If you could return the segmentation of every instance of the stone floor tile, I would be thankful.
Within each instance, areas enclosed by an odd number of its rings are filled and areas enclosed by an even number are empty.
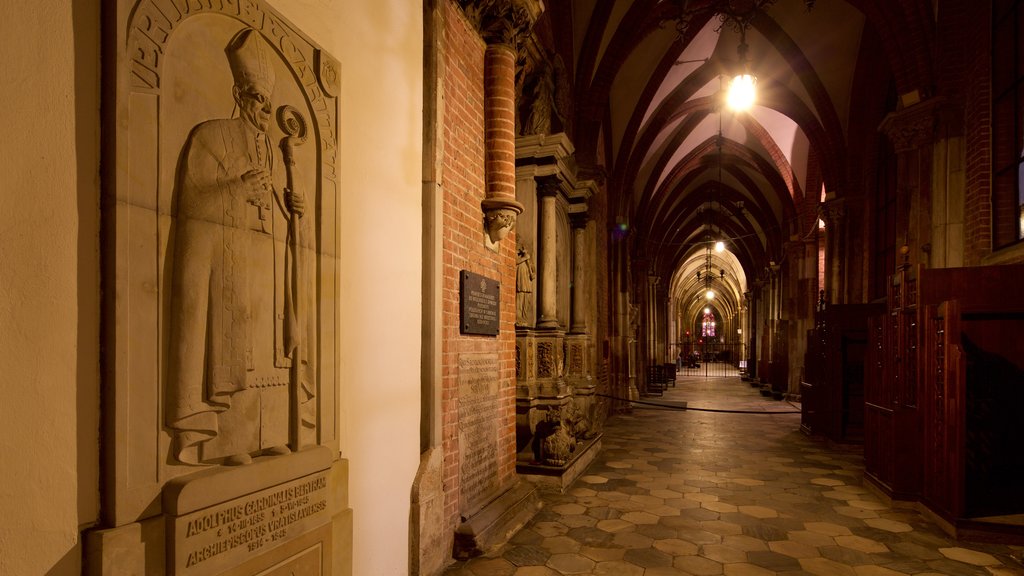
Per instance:
[[[638,525],[635,531],[639,534],[645,535],[655,540],[673,539],[677,538],[678,534],[677,530],[666,527],[660,524],[650,524],[646,525]]]
[[[573,503],[569,504],[562,504],[550,507],[554,513],[561,515],[580,515],[586,513],[586,508],[580,504]]]
[[[618,560],[622,559],[626,549],[619,547],[589,546],[582,546],[579,553],[597,562],[602,562]]]
[[[775,576],[776,572],[773,570],[768,570],[752,564],[727,564],[725,567],[725,576]]]
[[[808,531],[819,533],[829,536],[850,535],[852,534],[849,528],[828,522],[805,522],[805,526]]]
[[[665,505],[647,509],[645,511],[660,517],[673,516],[678,516],[682,508],[672,506],[666,503]],[[699,503],[694,502],[693,504],[698,504]]]
[[[538,522],[533,525],[533,530],[545,538],[562,535],[569,531],[569,527],[559,522],[549,521],[541,521],[543,522]]]
[[[648,548],[653,546],[654,539],[639,533],[633,532],[619,532],[613,536],[612,544],[628,548]]]
[[[883,566],[871,565],[860,566],[854,567],[857,576],[905,576],[905,574]]]
[[[514,576],[559,576],[559,573],[546,566],[532,566],[528,567],[522,567],[517,569]]]
[[[950,559],[978,566],[992,566],[1000,564],[999,560],[989,554],[960,547],[951,547],[947,548],[940,548],[938,552]]]
[[[592,574],[596,576],[644,576],[645,569],[637,565],[622,561],[609,561],[605,562],[598,562]]]
[[[615,519],[602,520],[597,523],[595,527],[606,532],[613,533],[620,532],[626,530],[634,530],[637,525],[621,518],[617,518]]]
[[[877,511],[882,510],[887,510],[889,506],[874,500],[858,499],[860,500],[853,500],[849,502],[849,506],[861,508],[868,510],[873,510]]]
[[[674,567],[657,567],[644,570],[644,576],[692,576],[691,574]]]
[[[579,554],[571,553],[555,554],[548,560],[547,566],[554,569],[562,574],[591,574],[596,564],[593,560]]]
[[[747,562],[747,552],[730,546],[719,544],[709,544],[701,547],[701,556],[717,561],[723,564]]]
[[[475,576],[514,576],[516,568],[512,563],[502,558],[481,558],[472,560],[469,564],[469,572]]]
[[[802,567],[797,559],[784,555],[769,551],[756,551],[747,553],[747,563],[775,572],[800,570]]]
[[[834,537],[836,544],[865,553],[883,553],[891,551],[886,545],[870,539],[854,535],[840,535]]]
[[[820,556],[820,554],[817,547],[791,540],[778,541],[768,542],[769,549],[777,553],[792,557],[796,559],[805,558],[812,558]]]
[[[601,476],[595,475],[587,475],[580,478],[579,480],[587,484],[598,485],[608,483],[609,479]]]
[[[541,546],[552,554],[570,553],[577,552],[581,547],[581,543],[567,536],[556,536],[547,538],[542,541]]]
[[[657,540],[653,543],[653,547],[666,553],[674,556],[693,555],[697,555],[699,550],[699,546],[693,543],[676,538],[674,539]]]
[[[779,515],[775,509],[761,506],[739,506],[739,512],[753,517],[762,519],[778,517]]]
[[[745,535],[727,535],[723,537],[722,542],[724,545],[748,552],[757,551],[768,551],[767,544],[762,540]]]
[[[794,531],[789,532],[789,536],[790,540],[798,542],[815,547],[835,545],[833,537],[817,532],[813,532],[806,530]]]
[[[682,570],[686,573],[695,576],[713,576],[723,574],[723,565],[718,562],[698,556],[677,556],[673,562],[674,567]]]
[[[914,529],[908,524],[883,518],[870,518],[865,520],[865,524],[877,529],[895,533],[911,532]]]
[[[605,545],[612,541],[613,535],[606,531],[593,527],[578,527],[569,530],[566,536],[585,545]]]
[[[652,490],[650,496],[660,498],[664,500],[682,498],[683,494],[674,490],[667,488]]]
[[[560,517],[559,522],[563,524],[570,529],[581,527],[592,527],[596,525],[599,520],[596,518],[582,514],[574,514]]]
[[[943,559],[939,560],[933,560],[926,563],[932,571],[949,576],[990,576],[990,573],[982,567],[968,564],[948,559]]]
[[[742,533],[748,536],[767,542],[785,540],[789,539],[788,531],[782,529],[766,523],[759,523],[757,524],[746,525],[742,527]]]
[[[701,507],[710,510],[721,513],[726,513],[737,512],[738,510],[737,506],[719,501],[706,501],[701,503]]]
[[[550,552],[542,547],[538,546],[514,546],[505,550],[501,557],[518,567],[529,566],[545,565],[550,556]]]
[[[630,522],[637,525],[646,524],[655,524],[659,522],[660,517],[650,513],[641,511],[633,511],[624,513],[620,520]]]
[[[724,536],[725,535],[736,535],[744,533],[744,528],[735,523],[718,520],[712,520],[708,521],[704,521],[700,523],[701,528],[707,531]]]
[[[815,478],[810,481],[813,484],[823,486],[840,486],[846,484],[843,481],[832,478]]]
[[[705,502],[712,502],[720,500],[717,495],[704,493],[705,492],[695,492],[693,493],[688,493],[684,495],[684,498],[704,503]]]
[[[623,560],[629,563],[643,568],[664,567],[668,567],[673,565],[673,556],[654,548],[638,548],[626,550]]]
[[[831,560],[824,558],[807,558],[798,560],[804,570],[817,576],[856,576],[856,573],[852,567],[843,565]]]

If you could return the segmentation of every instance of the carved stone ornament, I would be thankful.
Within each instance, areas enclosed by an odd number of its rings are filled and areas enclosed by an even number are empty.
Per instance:
[[[507,44],[513,46],[518,45],[524,36],[528,34],[543,10],[543,3],[539,0],[460,0],[460,4],[467,17],[474,25],[488,44]]]
[[[540,378],[550,378],[556,376],[555,368],[554,345],[550,342],[542,342],[537,344],[537,376]]]
[[[132,335],[110,339],[107,354],[118,398],[108,446],[115,446],[114,513],[119,521],[152,512],[164,482],[206,466],[249,463],[256,456],[289,454],[319,445],[337,448],[336,269],[337,92],[341,65],[260,0],[189,2],[178,0],[118,0],[115,13],[123,38],[116,59],[117,80],[111,124],[116,144],[109,156],[112,201],[103,221],[112,228],[112,273],[104,278],[110,310],[118,310],[115,331]]]
[[[518,214],[522,213],[524,207],[514,199],[494,198],[489,198],[482,201],[482,208],[484,212],[485,240],[486,247],[497,252],[497,244],[507,236],[510,231],[514,228]]]
[[[935,131],[938,121],[939,107],[941,103],[940,98],[932,98],[913,106],[888,114],[883,120],[879,128],[891,141],[897,153],[909,151],[931,144],[934,139]]]

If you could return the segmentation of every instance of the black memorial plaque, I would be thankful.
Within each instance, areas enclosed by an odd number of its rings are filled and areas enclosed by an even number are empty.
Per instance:
[[[474,334],[496,336],[499,332],[500,286],[499,282],[471,272],[463,270],[460,274],[460,333],[465,334]]]

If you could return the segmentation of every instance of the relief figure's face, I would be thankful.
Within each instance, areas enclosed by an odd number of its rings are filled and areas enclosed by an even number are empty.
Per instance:
[[[239,109],[241,117],[261,132],[266,132],[269,126],[272,106],[270,99],[270,93],[264,88],[252,85],[242,89],[235,85],[233,90],[236,103]]]

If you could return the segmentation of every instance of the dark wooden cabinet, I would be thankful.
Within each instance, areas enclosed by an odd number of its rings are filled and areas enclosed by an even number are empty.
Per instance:
[[[860,442],[864,440],[865,358],[868,351],[868,318],[882,310],[881,305],[867,304],[829,305],[816,312],[815,327],[809,334],[804,376],[801,386],[802,418],[802,429],[807,433],[822,435],[835,441]]]
[[[1024,337],[1024,265],[936,269],[905,268],[893,278],[887,312],[871,320],[867,371],[865,459],[867,478],[896,499],[921,501],[957,531],[989,536],[996,534],[1024,543],[1024,457]]]
[[[890,279],[885,313],[871,318],[870,322],[865,399],[865,473],[889,495],[897,499],[913,499],[920,492],[921,472],[921,437],[917,366],[919,333],[918,280],[920,269],[905,266]]]

